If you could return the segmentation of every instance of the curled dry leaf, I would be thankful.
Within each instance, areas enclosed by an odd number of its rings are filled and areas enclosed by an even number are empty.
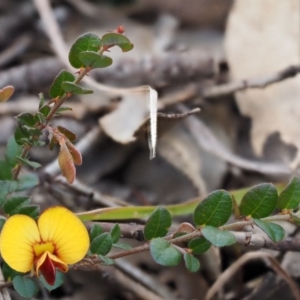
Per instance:
[[[63,175],[70,184],[73,183],[74,180],[76,175],[76,169],[74,165],[74,161],[72,156],[68,148],[64,142],[60,142],[60,150],[58,158],[58,162]]]
[[[83,164],[82,163],[82,156],[81,154],[69,140],[67,140],[66,143],[66,145],[73,159],[74,163],[74,164],[79,165]]]
[[[8,100],[12,95],[14,92],[14,87],[12,86],[7,86],[3,88],[0,91],[0,102],[4,102]]]

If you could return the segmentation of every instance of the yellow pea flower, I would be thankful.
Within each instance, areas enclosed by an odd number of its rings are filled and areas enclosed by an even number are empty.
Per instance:
[[[3,258],[10,267],[17,271],[25,273],[34,270],[38,277],[41,272],[48,284],[53,285],[55,281],[56,269],[63,272],[67,272],[69,264],[74,264],[82,259],[88,251],[89,245],[89,236],[87,230],[81,220],[70,211],[64,207],[57,206],[48,209],[44,211],[36,222],[28,216],[24,215],[15,215],[9,218],[4,225],[0,237],[0,251]]]

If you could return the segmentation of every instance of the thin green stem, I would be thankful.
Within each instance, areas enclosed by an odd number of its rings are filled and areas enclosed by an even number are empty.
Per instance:
[[[13,179],[16,180],[17,180],[20,173],[21,169],[23,165],[22,161],[21,163],[20,161],[15,168],[13,172]],[[23,149],[21,156],[21,158],[25,159],[27,156],[29,152],[30,148],[28,147],[27,147]]]
[[[55,104],[51,109],[46,119],[47,123],[45,124],[48,124],[51,119],[52,119],[54,115],[61,106],[69,97],[67,93],[65,93],[61,98],[57,100]],[[89,68],[84,68],[80,73],[74,82],[76,84],[80,83],[81,81],[84,77],[89,71]]]

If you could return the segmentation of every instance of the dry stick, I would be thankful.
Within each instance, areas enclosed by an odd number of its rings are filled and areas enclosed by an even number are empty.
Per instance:
[[[210,129],[198,118],[194,116],[191,116],[185,120],[185,123],[195,140],[201,148],[210,153],[233,165],[237,166],[243,169],[259,172],[263,174],[266,174],[278,176],[287,176],[291,174],[291,169],[287,166],[283,164],[267,163],[256,161],[246,159],[234,154],[222,144],[218,140]],[[182,112],[186,112],[189,110],[184,106],[179,104],[179,108]]]
[[[11,298],[7,288],[7,286],[8,286],[10,285],[4,286],[5,283],[2,283],[1,285],[1,282],[4,282],[4,277],[2,273],[2,270],[0,269],[0,285],[4,287],[2,289],[1,287],[0,294],[0,300],[11,300]]]
[[[270,85],[284,80],[290,78],[295,77],[300,71],[300,65],[296,65],[294,66],[290,66],[282,70],[275,74],[249,79],[244,80],[236,82],[233,82],[217,86],[208,87],[204,89],[203,94],[204,98],[215,98],[223,96],[229,95],[235,92],[245,90],[251,88],[264,88]]]
[[[126,276],[123,272],[119,271],[120,272],[115,272],[115,274],[117,278],[123,285],[125,287],[129,288],[139,299],[152,300],[174,299],[174,297],[172,298],[162,298],[145,287],[137,282],[137,281],[132,279],[128,276]]]
[[[264,252],[253,252],[249,253],[246,253],[235,262],[223,272],[217,280],[211,287],[206,295],[205,300],[210,300],[226,283],[243,265],[250,261],[258,259],[265,259],[269,260],[272,269],[285,280],[291,289],[294,295],[295,299],[300,300],[300,294],[296,284],[290,276],[283,270],[278,262],[270,255]]]
[[[13,44],[8,47],[1,52],[0,57],[0,67],[2,67],[6,65],[12,61],[14,59],[19,56],[31,45],[33,40],[33,36],[28,34],[23,34],[14,41]]]
[[[265,235],[256,233],[239,231],[230,231],[236,236],[237,243],[247,247],[249,246],[261,249],[262,248],[274,250],[279,251],[289,251],[300,252],[300,239],[292,238],[287,238],[284,240],[278,242],[274,242],[266,237]],[[124,238],[133,239],[139,241],[144,241],[144,225],[136,224],[128,224],[118,223],[121,231],[121,237]],[[102,227],[105,232],[110,232],[113,227],[115,226],[115,222],[87,222],[85,224],[89,231],[91,230],[94,224],[98,224]],[[171,227],[169,231],[169,235],[176,233],[176,228]],[[240,223],[238,227],[243,227]],[[249,225],[248,223],[244,225]]]
[[[286,239],[276,243],[269,239],[264,235],[250,232],[232,232],[235,236],[238,243],[244,246],[252,246],[256,248],[262,248],[274,250],[279,251],[290,251],[299,252],[300,250],[300,239],[292,238],[286,238]]]
[[[143,271],[139,268],[131,264],[131,263],[124,259],[120,259],[116,261],[115,262],[116,267],[126,274],[130,277],[139,282],[149,289],[153,291],[164,299],[174,299],[176,298],[162,283],[157,280],[152,276],[149,275]]]

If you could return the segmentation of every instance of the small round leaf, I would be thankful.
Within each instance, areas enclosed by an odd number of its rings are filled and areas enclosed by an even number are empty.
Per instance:
[[[274,185],[268,183],[264,183],[255,186],[248,191],[243,197],[241,202],[240,209],[241,213],[245,216],[250,216],[253,218],[261,218],[269,216],[273,212],[276,207],[278,195],[277,190]]]
[[[268,222],[264,222],[258,219],[254,219],[255,224],[268,235],[268,237],[274,241],[274,242],[278,242],[282,240],[284,238],[285,234],[285,232],[283,228],[279,225],[274,223]]]
[[[90,51],[97,52],[101,46],[102,44],[100,38],[95,34],[91,33],[87,33],[82,35],[75,41],[71,47],[69,54],[69,61],[71,65],[75,68],[79,68],[83,67],[83,64],[79,57],[80,53],[84,52],[85,51]]]
[[[223,231],[211,226],[205,226],[201,231],[204,237],[212,244],[217,247],[220,247],[229,246],[235,243],[236,243],[236,239],[234,235],[231,232],[223,230],[225,231]]]
[[[104,68],[109,66],[112,64],[113,60],[109,57],[90,51],[84,51],[79,54],[79,58],[81,61],[83,65],[83,66],[93,68]]]
[[[210,242],[203,237],[198,237],[200,238],[196,238],[190,241],[188,245],[188,248],[192,250],[193,254],[200,254],[205,252],[210,248],[211,244]]]
[[[35,281],[34,281],[30,278],[18,275],[13,278],[13,286],[17,293],[22,297],[26,299],[29,299],[33,297],[38,291],[38,286]]]
[[[27,205],[19,209],[18,214],[21,214],[26,215],[34,219],[37,219],[40,214],[40,207],[37,205]]]
[[[233,206],[233,202],[231,196],[227,191],[223,190],[216,190],[208,195],[196,208],[194,212],[194,223],[200,226],[204,225],[221,226],[227,222],[232,212]]]
[[[79,85],[72,82],[70,82],[66,81],[62,83],[61,86],[64,91],[64,92],[76,94],[92,94],[93,92],[92,90],[84,88]]]
[[[121,34],[115,33],[108,33],[102,36],[102,44],[103,46],[108,48],[114,46],[119,46],[124,53],[133,49],[133,45],[128,38]]]
[[[101,234],[95,238],[93,240],[91,244],[90,249],[91,253],[95,254],[106,255],[111,250],[113,242],[112,241],[111,235],[108,233],[103,233]]]
[[[171,215],[167,209],[163,207],[157,207],[153,213],[150,216],[147,222],[146,223],[144,230],[144,235],[146,240],[150,240],[154,238],[161,237],[165,236],[167,233],[172,223],[172,220]]]
[[[18,214],[21,208],[22,208],[30,203],[30,198],[28,197],[11,197],[13,198],[9,198],[4,204],[3,207],[4,213],[10,216],[11,216],[15,214]]]
[[[113,243],[117,243],[120,238],[121,234],[121,230],[119,225],[117,224],[115,224],[111,230],[110,232],[112,239]]]
[[[189,253],[185,253],[184,256],[185,265],[188,271],[193,272],[197,272],[199,269],[200,268],[200,264],[199,260]]]
[[[155,262],[164,266],[174,266],[176,265],[180,262],[181,258],[181,253],[173,246],[167,241],[165,239],[161,238],[156,238],[150,241],[150,252]]]
[[[90,232],[90,240],[92,241],[98,236],[103,233],[103,231],[102,227],[98,224],[94,224]]]
[[[67,82],[71,82],[75,81],[75,77],[73,74],[66,70],[62,70],[56,77],[53,82],[50,88],[49,93],[50,97],[52,98],[61,97],[65,92],[62,88],[61,86],[62,82],[69,81]]]
[[[300,202],[300,180],[299,178],[294,176],[288,184],[280,194],[277,201],[277,207],[282,210],[285,209],[289,209],[289,210],[297,208]]]

